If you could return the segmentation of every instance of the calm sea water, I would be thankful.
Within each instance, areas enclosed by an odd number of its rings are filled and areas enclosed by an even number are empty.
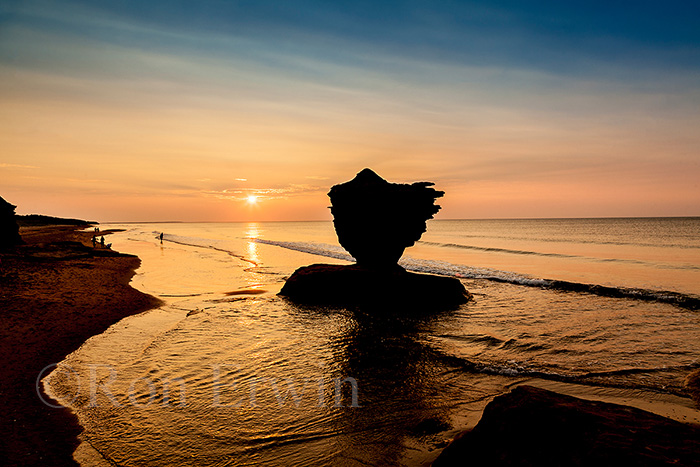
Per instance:
[[[384,313],[296,306],[276,295],[286,278],[299,266],[320,262],[345,263],[351,259],[337,244],[331,222],[220,224],[136,224],[102,226],[126,229],[110,238],[115,249],[141,256],[142,265],[132,282],[135,287],[165,300],[164,307],[122,320],[105,333],[94,337],[59,365],[45,382],[50,392],[76,412],[86,431],[76,457],[85,465],[419,465],[430,460],[449,437],[477,420],[481,409],[492,397],[523,381],[578,388],[623,401],[635,397],[684,408],[686,417],[698,417],[683,389],[683,378],[700,363],[700,218],[651,219],[491,220],[431,221],[420,243],[406,251],[401,264],[410,270],[458,276],[476,299],[455,311],[408,316],[397,308]],[[164,231],[163,245],[155,238]]]

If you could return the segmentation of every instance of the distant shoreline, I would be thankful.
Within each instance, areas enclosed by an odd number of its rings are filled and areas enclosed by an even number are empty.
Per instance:
[[[0,254],[0,352],[6,357],[0,376],[0,408],[3,414],[0,424],[0,458],[9,465],[77,465],[72,456],[82,430],[75,416],[67,409],[51,408],[43,404],[36,390],[37,378],[46,367],[59,362],[90,338],[127,316],[139,313],[158,306],[161,301],[128,286],[140,262],[138,257],[115,252],[107,248],[92,248],[93,231],[79,231],[92,225],[83,223],[74,225],[38,225],[21,227],[20,233],[26,244]],[[108,235],[111,231],[102,231],[99,235]]]
[[[86,227],[92,225],[99,224],[95,221],[88,221],[80,219],[66,218],[34,214],[27,215],[16,215],[15,219],[20,227],[35,226],[57,226],[61,225],[84,226]]]

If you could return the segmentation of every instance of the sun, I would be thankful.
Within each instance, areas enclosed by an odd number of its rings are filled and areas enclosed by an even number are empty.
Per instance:
[[[247,203],[252,204],[256,204],[258,201],[258,197],[255,195],[248,195],[247,198]]]

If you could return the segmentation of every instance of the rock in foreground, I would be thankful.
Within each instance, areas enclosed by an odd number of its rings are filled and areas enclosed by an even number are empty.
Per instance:
[[[474,429],[461,435],[448,446],[434,463],[435,467],[465,465],[587,466],[600,465],[700,465],[700,427],[685,424],[635,408],[614,404],[580,399],[529,386],[518,386],[510,393],[495,398],[486,408],[480,421]]]
[[[315,264],[297,269],[286,282],[280,293],[296,302],[306,304],[348,306],[394,307],[414,309],[426,309],[432,311],[454,308],[468,301],[472,297],[457,278],[411,273],[397,266],[390,271],[380,271],[364,268],[358,265],[343,265]]]

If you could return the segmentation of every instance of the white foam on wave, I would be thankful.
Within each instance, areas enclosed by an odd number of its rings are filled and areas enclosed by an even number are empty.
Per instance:
[[[403,257],[398,264],[409,271],[456,277],[462,279],[480,279],[526,286],[548,288],[566,291],[581,292],[604,296],[630,298],[647,301],[654,301],[668,303],[687,309],[694,310],[700,309],[700,297],[669,291],[634,289],[622,287],[599,286],[599,285],[538,278],[524,274],[481,267],[476,267],[436,260],[429,260],[407,257]],[[277,241],[254,238],[249,240],[316,255],[330,257],[350,261],[355,260],[339,246],[322,243]]]
[[[524,285],[539,286],[547,286],[551,281],[533,278],[522,274],[486,268],[481,268],[435,260],[428,260],[404,257],[399,261],[399,265],[410,271],[472,279],[487,279]],[[355,260],[342,247],[323,243],[275,241],[257,238],[251,238],[250,240],[259,243],[278,246],[284,248],[316,255],[351,261]]]
[[[401,266],[410,271],[456,277],[462,279],[482,279],[531,287],[538,287],[577,292],[584,292],[603,296],[631,298],[641,300],[668,303],[691,310],[700,309],[700,297],[670,291],[638,289],[571,282],[559,280],[537,278],[525,274],[480,267],[451,263],[445,261],[420,259],[404,256],[399,262]],[[340,246],[323,243],[279,241],[250,237],[248,241],[275,246],[314,255],[323,256],[353,262],[354,258]],[[226,241],[169,234],[165,234],[163,240],[184,245],[218,250],[257,266],[259,265],[238,252],[233,251]]]
[[[460,278],[475,279],[484,279],[523,285],[536,286],[545,286],[550,285],[551,281],[535,278],[522,274],[488,268],[483,268],[451,263],[445,261],[417,259],[409,257],[405,257],[399,261],[399,265],[408,270],[433,274],[452,276]]]
[[[163,234],[163,240],[182,245],[210,249],[226,253],[234,257],[257,266],[256,262],[248,258],[244,255],[232,249],[225,240],[218,240],[199,237],[194,237],[171,234]],[[158,234],[155,238],[159,238],[160,232],[152,232]]]
[[[334,258],[354,262],[355,260],[352,256],[347,253],[346,250],[339,246],[322,243],[276,241],[257,238],[249,238],[249,240],[258,243],[277,246],[288,249],[316,255]]]
[[[163,233],[163,240],[182,245],[215,249],[225,251],[233,254],[233,252],[223,248],[223,241],[199,237],[194,237]],[[156,234],[156,238],[159,238],[160,232],[153,231],[152,234]]]

